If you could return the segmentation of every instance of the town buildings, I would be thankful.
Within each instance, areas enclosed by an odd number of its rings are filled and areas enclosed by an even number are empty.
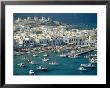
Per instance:
[[[14,21],[14,46],[15,50],[17,48],[23,48],[27,47],[28,49],[31,45],[31,47],[38,47],[44,45],[51,46],[55,46],[68,45],[70,44],[74,46],[81,47],[88,46],[92,46],[96,47],[97,43],[97,29],[80,30],[78,29],[72,28],[70,27],[69,29],[69,25],[63,24],[65,23],[61,23],[58,21],[52,21],[51,17],[48,17],[47,19],[44,17],[40,17],[42,18],[35,17],[32,19],[31,17],[27,17],[27,19],[23,19],[19,18],[18,19]]]

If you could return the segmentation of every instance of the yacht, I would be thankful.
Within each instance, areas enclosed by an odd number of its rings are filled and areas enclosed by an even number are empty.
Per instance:
[[[95,57],[91,57],[93,58],[89,58],[89,61],[92,63],[97,63],[97,58]]]
[[[43,71],[47,71],[49,69],[46,67],[39,66],[37,69]]]
[[[54,62],[49,62],[50,65],[58,65],[60,63]]]
[[[26,60],[29,62],[31,62],[31,60],[29,59]]]
[[[50,56],[47,54],[42,55],[45,57]]]
[[[77,69],[81,71],[86,71],[87,69],[82,66],[81,66]]]
[[[21,67],[25,67],[25,64],[23,63],[18,63],[20,64],[16,64]]]
[[[33,61],[29,61],[30,64],[37,64]]]
[[[68,55],[64,54],[62,54],[58,56],[62,57],[68,57]]]
[[[82,64],[80,65],[87,68],[91,68],[96,67],[94,64],[90,63],[86,64]]]
[[[43,58],[42,61],[46,62],[46,61],[50,60],[47,58]]]
[[[34,71],[33,70],[29,70],[29,75],[34,75]]]

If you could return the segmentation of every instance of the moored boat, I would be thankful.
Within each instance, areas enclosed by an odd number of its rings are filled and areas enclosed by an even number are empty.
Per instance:
[[[50,65],[58,65],[60,63],[54,62],[49,62]]]
[[[45,57],[50,56],[47,54],[42,55]]]
[[[82,66],[81,66],[77,69],[81,71],[86,71],[87,69]]]
[[[68,55],[64,54],[62,54],[58,56],[62,57],[68,57]]]
[[[50,60],[47,58],[43,58],[42,61],[46,62],[46,61]]]
[[[16,64],[21,67],[25,67],[25,64],[23,63],[18,63],[20,64]]]
[[[39,66],[38,68],[37,66],[37,69],[43,71],[47,71],[49,69],[46,67]]]
[[[86,64],[81,64],[81,66],[88,68],[92,68],[96,67],[94,64],[90,63]]]
[[[33,70],[29,70],[29,75],[34,75],[34,71]]]
[[[97,57],[91,57],[93,58],[89,58],[89,61],[92,63],[97,63]]]
[[[30,64],[37,64],[33,61],[29,61]]]

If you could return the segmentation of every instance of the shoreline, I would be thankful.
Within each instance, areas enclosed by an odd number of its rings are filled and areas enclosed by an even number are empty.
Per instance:
[[[69,47],[65,46],[61,46],[53,47],[50,46],[46,47],[41,47],[33,48],[29,49],[29,47],[27,51],[17,51],[19,52],[15,51],[14,50],[14,55],[23,55],[27,53],[28,54],[29,53],[34,54],[38,54],[44,52],[45,52],[45,53],[49,51],[52,51],[56,53],[62,52],[63,54],[65,50],[66,52],[67,50],[68,54],[74,55],[73,54],[79,55],[83,53],[89,52],[93,50],[97,50],[97,48],[95,47],[82,47],[78,48],[74,47],[74,48],[70,46]]]

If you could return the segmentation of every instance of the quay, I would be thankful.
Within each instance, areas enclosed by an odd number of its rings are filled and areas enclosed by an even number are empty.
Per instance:
[[[75,54],[78,55],[78,56],[91,51],[95,50],[97,48],[92,48],[94,49],[90,49],[77,53]]]

